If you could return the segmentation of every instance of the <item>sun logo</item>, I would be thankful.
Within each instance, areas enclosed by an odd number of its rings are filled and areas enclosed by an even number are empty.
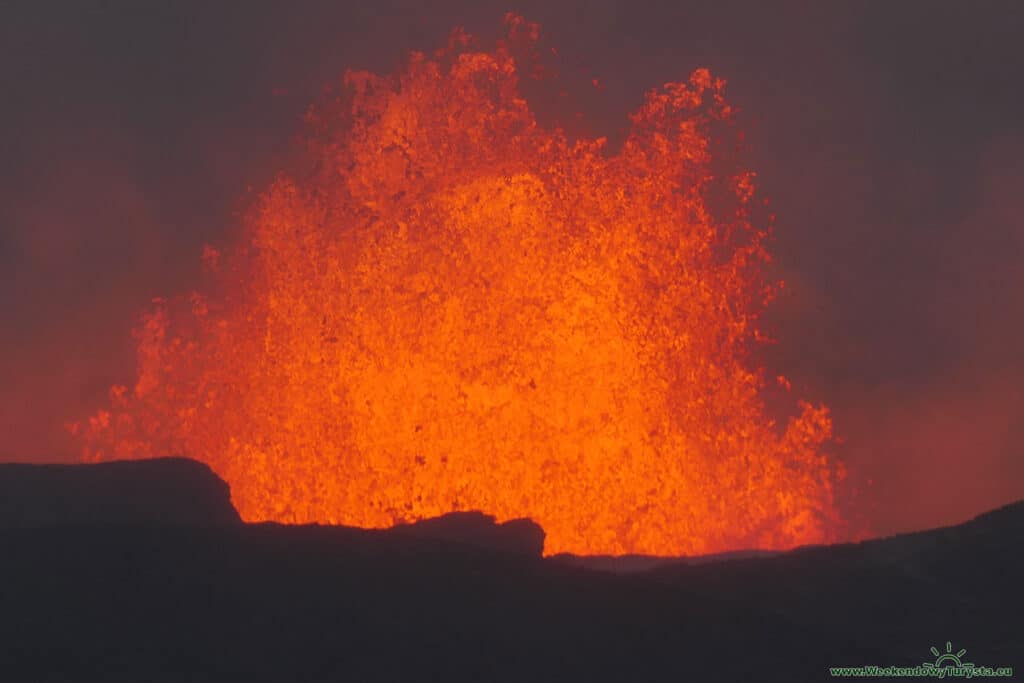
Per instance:
[[[950,667],[964,668],[973,667],[973,663],[962,662],[961,659],[966,653],[966,649],[960,649],[957,653],[953,654],[951,642],[947,641],[945,644],[945,652],[941,653],[934,645],[929,649],[936,658],[934,663],[924,663],[923,666],[928,669]]]

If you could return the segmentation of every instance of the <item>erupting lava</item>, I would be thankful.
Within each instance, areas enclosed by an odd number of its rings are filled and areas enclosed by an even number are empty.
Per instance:
[[[765,414],[763,370],[749,367],[759,314],[775,287],[764,274],[766,230],[752,225],[753,173],[729,166],[732,111],[723,98],[723,83],[704,70],[648,94],[620,151],[611,154],[602,139],[575,141],[538,123],[519,90],[518,49],[536,39],[536,26],[510,15],[510,36],[492,52],[478,51],[461,31],[433,57],[413,52],[403,73],[390,77],[350,71],[343,92],[310,112],[309,174],[280,178],[262,194],[247,223],[244,244],[222,257],[211,248],[204,254],[215,284],[210,294],[157,302],[138,329],[138,377],[134,388],[114,387],[111,408],[72,426],[89,460],[183,454],[206,462],[227,481],[243,519],[380,526],[474,508],[504,519],[530,516],[547,530],[546,552],[688,554],[748,547],[777,548],[834,540],[841,525],[832,496],[843,470],[822,453],[832,434],[826,409],[803,403],[784,427]]]

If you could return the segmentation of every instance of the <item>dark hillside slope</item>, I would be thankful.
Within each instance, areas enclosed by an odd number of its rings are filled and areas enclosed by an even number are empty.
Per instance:
[[[1024,504],[1015,504],[956,527],[852,545],[802,549],[773,556],[664,567],[622,576],[537,557],[537,528],[525,521],[498,526],[473,513],[382,532],[337,527],[262,525],[181,526],[89,525],[0,529],[0,681],[733,681],[830,681],[828,666],[869,664],[911,666],[934,660],[930,646],[968,648],[966,660],[986,666],[1024,666],[1024,590]]]
[[[207,526],[239,524],[241,520],[231,503],[228,485],[203,463],[186,458],[162,458],[142,461],[121,461],[84,465],[50,465],[0,464],[0,527],[35,527],[59,525],[168,525]]]

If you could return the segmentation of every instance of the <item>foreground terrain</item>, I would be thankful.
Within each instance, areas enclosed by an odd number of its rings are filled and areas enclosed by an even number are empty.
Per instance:
[[[647,563],[648,570],[614,574],[578,558],[541,558],[542,531],[526,519],[497,525],[483,515],[466,513],[385,531],[241,523],[229,502],[227,487],[205,467],[182,459],[87,466],[0,466],[0,681],[717,681],[828,681],[830,666],[885,665],[914,666],[934,659],[929,647],[968,649],[963,659],[980,665],[1024,667],[1024,502],[1001,508],[959,526],[855,544],[801,549],[786,553],[686,563]]]

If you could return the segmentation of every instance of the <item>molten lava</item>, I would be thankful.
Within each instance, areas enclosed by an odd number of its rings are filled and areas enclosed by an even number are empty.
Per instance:
[[[609,153],[602,139],[570,141],[562,131],[540,126],[521,93],[515,40],[535,38],[535,27],[510,16],[510,38],[486,53],[457,31],[449,47],[431,56],[413,53],[404,72],[390,77],[350,71],[342,92],[309,113],[309,173],[279,179],[262,194],[247,223],[244,243],[224,255],[206,250],[215,293],[155,302],[138,329],[138,378],[133,388],[114,387],[111,408],[73,426],[88,460],[182,454],[204,461],[229,482],[242,518],[382,527],[459,510],[481,510],[503,519],[530,516],[548,532],[545,552],[691,554],[747,547],[778,548],[834,540],[841,525],[833,497],[843,469],[823,454],[832,434],[826,409],[802,403],[786,425],[777,425],[765,414],[763,371],[749,367],[759,316],[775,285],[764,274],[766,230],[752,225],[753,173],[727,166],[732,111],[723,98],[723,83],[704,70],[648,94],[620,151]]]

